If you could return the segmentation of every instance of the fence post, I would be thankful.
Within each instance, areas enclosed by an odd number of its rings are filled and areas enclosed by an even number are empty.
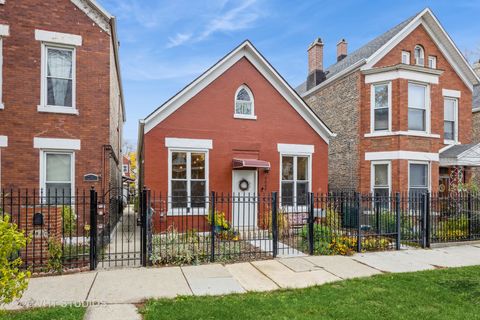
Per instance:
[[[215,210],[216,202],[216,195],[214,191],[212,191],[211,194],[211,206],[210,210],[211,232],[211,250],[210,261],[213,262],[215,261],[215,229],[216,223],[215,218],[215,214],[216,208]]]
[[[360,223],[361,217],[361,195],[360,193],[356,193],[355,196],[356,207],[357,215],[357,252],[361,252],[362,251],[361,236],[361,221]]]
[[[426,225],[427,217],[427,206],[428,208],[427,201],[427,195],[428,194],[424,193],[421,196],[421,206],[422,210],[421,211],[422,217],[421,221],[422,237],[421,247],[426,249],[427,243]]]
[[[97,256],[96,252],[97,246],[97,207],[98,209],[97,202],[97,195],[93,185],[90,190],[90,270],[95,270],[97,265]]]
[[[400,208],[401,204],[400,199],[400,194],[398,191],[396,194],[395,200],[396,220],[397,233],[396,244],[396,250],[400,250],[401,248],[401,213]]]
[[[467,216],[468,234],[468,239],[471,240],[472,240],[472,214],[473,206],[471,192],[468,192],[467,197],[467,202],[468,200],[467,207]]]
[[[314,255],[314,193],[310,192],[308,195],[309,199],[308,226],[309,248],[309,253],[310,255]]]
[[[430,249],[431,235],[431,199],[430,194],[428,191],[426,194],[426,220],[425,224],[426,232],[426,247]]]
[[[272,238],[273,243],[272,245],[273,249],[273,253],[272,253],[274,258],[277,256],[278,252],[278,234],[277,213],[277,205],[278,207],[277,198],[277,192],[272,192],[272,205],[271,203],[272,209]]]
[[[142,208],[141,215],[141,258],[142,266],[146,267],[148,259],[147,258],[147,240],[146,242],[147,235],[147,231],[146,229],[148,212],[149,210],[148,191],[146,187],[144,187],[142,191],[142,197],[141,206]]]

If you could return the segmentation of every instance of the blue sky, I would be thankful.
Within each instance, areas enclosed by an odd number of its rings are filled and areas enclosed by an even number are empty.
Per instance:
[[[249,39],[293,87],[305,80],[307,72],[307,46],[319,35],[324,41],[324,62],[326,67],[335,61],[336,44],[342,37],[347,39],[350,52],[428,6],[432,9],[461,50],[472,61],[480,57],[480,0],[427,1],[310,1],[232,0],[187,1],[175,0],[166,1],[148,0],[98,0],[108,11],[117,17],[119,39],[121,43],[120,54],[127,113],[127,120],[124,136],[131,144],[136,145],[138,120],[146,116],[245,39]]]

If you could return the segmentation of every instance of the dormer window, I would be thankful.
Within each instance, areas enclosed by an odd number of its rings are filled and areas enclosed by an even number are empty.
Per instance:
[[[423,66],[425,65],[424,60],[424,50],[422,46],[418,45],[416,45],[414,50],[415,64],[419,66]]]
[[[235,104],[234,117],[244,119],[256,119],[254,111],[254,99],[252,94],[250,90],[246,85],[241,85],[237,90],[235,97]]]

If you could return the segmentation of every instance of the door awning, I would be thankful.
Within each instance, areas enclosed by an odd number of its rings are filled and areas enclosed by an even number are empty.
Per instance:
[[[252,159],[242,159],[234,158],[233,161],[233,169],[252,168],[261,168],[269,170],[271,166],[270,167],[270,162],[262,160]]]
[[[480,144],[463,144],[458,145],[453,145],[440,153],[440,166],[480,166]]]

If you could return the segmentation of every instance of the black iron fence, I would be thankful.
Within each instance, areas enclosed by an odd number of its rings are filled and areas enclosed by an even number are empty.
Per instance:
[[[119,190],[96,191],[92,189],[71,193],[59,192],[46,194],[37,190],[3,190],[0,194],[0,216],[10,215],[11,219],[31,240],[26,248],[16,253],[33,272],[60,272],[71,269],[93,269],[100,267],[183,264],[194,264],[215,261],[241,261],[303,255],[328,255],[380,250],[396,250],[413,247],[428,247],[435,243],[480,240],[480,193],[458,193],[444,197],[438,194],[409,194],[377,195],[343,192],[324,194],[309,193],[301,197],[289,198],[280,196],[275,192],[261,195],[244,193],[237,194],[213,193],[205,197],[173,197],[147,190],[138,195],[131,191]]]

